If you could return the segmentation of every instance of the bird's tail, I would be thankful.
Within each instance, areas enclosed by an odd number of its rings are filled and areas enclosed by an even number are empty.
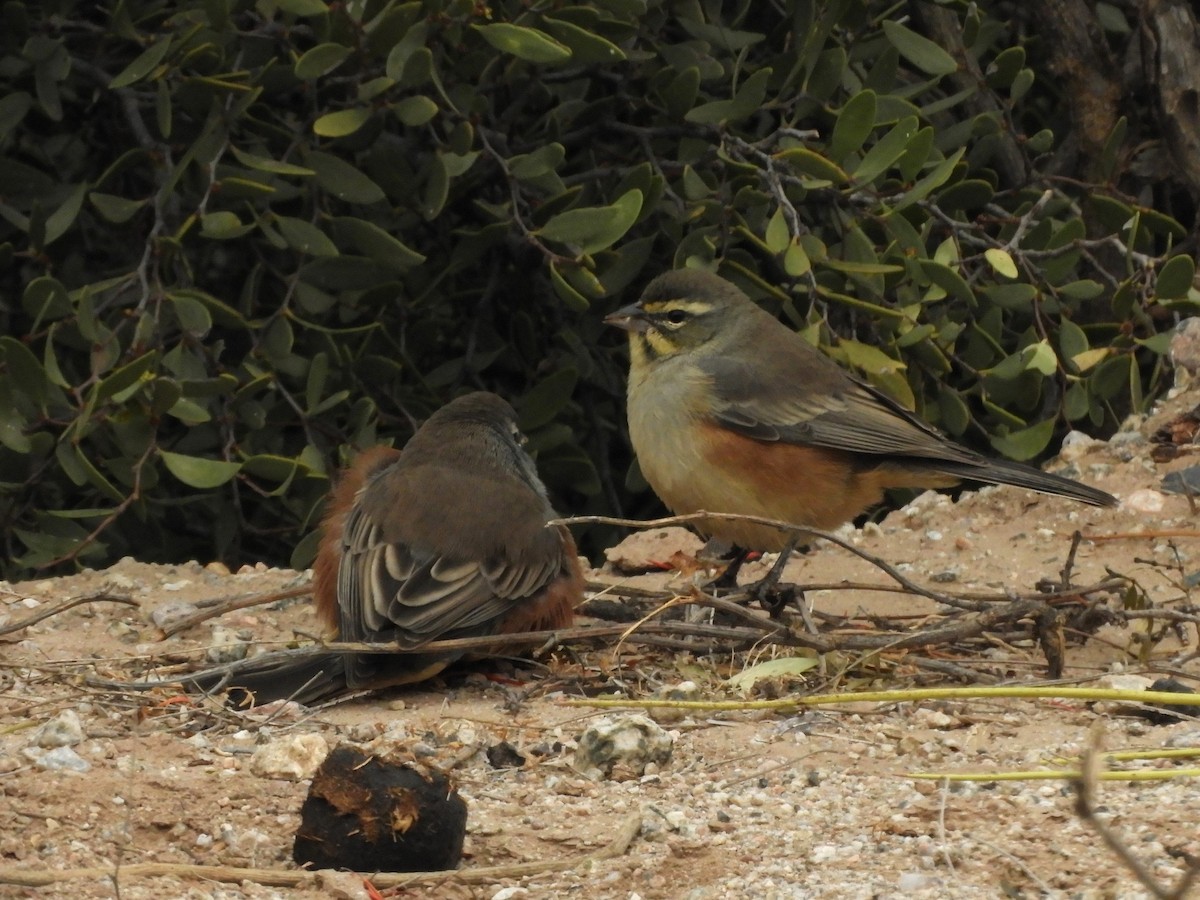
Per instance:
[[[992,484],[1008,484],[1047,494],[1061,496],[1097,506],[1109,507],[1117,505],[1117,499],[1109,493],[1063,476],[1052,474],[1024,464],[1008,460],[982,459],[978,462],[936,461],[935,470],[966,479]]]
[[[228,706],[241,709],[281,700],[290,700],[309,705],[329,699],[348,690],[345,657],[339,654],[304,651],[281,651],[264,654],[243,662],[199,672],[189,676],[184,685],[187,689],[205,693],[226,692]]]

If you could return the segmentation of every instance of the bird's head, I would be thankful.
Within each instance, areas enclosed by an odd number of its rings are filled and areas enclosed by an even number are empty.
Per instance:
[[[738,325],[740,308],[753,303],[732,284],[709,272],[690,269],[669,272],[651,281],[638,301],[611,314],[603,321],[628,332],[635,365],[655,362],[701,350],[718,351]]]

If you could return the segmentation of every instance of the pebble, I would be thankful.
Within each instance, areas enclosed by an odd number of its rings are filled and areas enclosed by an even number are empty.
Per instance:
[[[276,739],[256,749],[250,759],[250,769],[253,774],[263,777],[297,781],[311,778],[329,752],[329,746],[324,736],[317,733],[308,733]]]
[[[40,753],[32,748],[27,748],[25,753],[38,767],[51,771],[70,771],[82,773],[90,770],[92,766],[69,746],[60,746],[42,753]]]
[[[41,725],[34,734],[34,742],[38,747],[47,748],[68,747],[77,745],[85,739],[86,735],[80,718],[76,711],[68,708],[61,711],[55,716]]]
[[[1134,512],[1147,513],[1157,513],[1162,511],[1165,501],[1165,495],[1155,490],[1143,488],[1132,491],[1122,500],[1121,506]]]
[[[206,652],[206,659],[213,664],[220,665],[235,662],[246,658],[248,654],[250,636],[239,631],[232,630],[222,625],[218,624],[213,626],[210,644]]]
[[[674,743],[672,735],[646,716],[632,714],[606,717],[594,721],[579,738],[574,761],[575,768],[583,774],[596,780],[607,778],[626,780],[631,776],[636,778],[645,774],[647,766],[652,763],[662,765],[670,760]]]
[[[159,605],[149,615],[150,623],[166,631],[172,625],[197,613],[199,609],[195,604],[180,600],[173,600]]]

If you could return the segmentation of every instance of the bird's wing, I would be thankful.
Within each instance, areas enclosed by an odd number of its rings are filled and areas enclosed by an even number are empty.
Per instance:
[[[521,485],[479,484],[472,474],[427,471],[436,467],[420,467],[415,470],[396,470],[385,485],[368,485],[367,490],[386,489],[386,503],[365,502],[361,496],[347,518],[337,584],[343,640],[396,640],[411,648],[439,638],[493,633],[494,626],[519,603],[535,595],[561,573],[563,565],[562,536],[556,529],[546,529],[539,499]],[[417,488],[425,503],[414,502],[413,493]],[[437,504],[428,504],[428,497],[437,497]]]
[[[928,424],[869,385],[857,380],[814,349],[789,344],[784,347],[774,344],[769,368],[756,358],[746,362],[717,356],[699,364],[712,386],[716,422],[751,438],[884,456],[910,456],[961,462],[975,462],[982,458],[947,441]]]

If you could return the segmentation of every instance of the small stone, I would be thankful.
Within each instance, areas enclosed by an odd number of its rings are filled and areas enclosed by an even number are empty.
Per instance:
[[[1172,365],[1177,369],[1177,383],[1181,374],[1195,375],[1200,369],[1200,318],[1190,317],[1179,323],[1170,341],[1168,353]]]
[[[212,561],[204,566],[205,571],[222,576],[227,576],[231,574],[231,571],[227,565],[220,561]]]
[[[901,875],[897,883],[897,890],[907,893],[921,890],[930,890],[938,888],[942,883],[941,879],[931,874],[910,872]]]
[[[632,533],[616,545],[604,551],[607,564],[617,571],[625,573],[642,572],[672,567],[672,561],[684,558],[694,562],[704,543],[692,532],[679,526]]]
[[[371,894],[364,885],[362,876],[352,872],[343,872],[330,869],[321,869],[316,872],[317,881],[325,896],[342,900],[370,900]]]
[[[86,736],[82,723],[77,713],[72,709],[64,709],[53,718],[42,724],[34,734],[34,743],[39,747],[46,748],[67,747],[77,745],[83,741]]]
[[[1164,495],[1158,491],[1145,488],[1134,490],[1122,500],[1122,507],[1139,513],[1157,513],[1162,511],[1165,500]]]
[[[151,623],[161,629],[166,630],[176,623],[195,614],[199,610],[195,604],[180,600],[173,600],[160,605],[151,612],[149,618]]]
[[[214,625],[210,645],[206,652],[206,657],[209,662],[219,665],[235,662],[246,658],[249,648],[249,640],[240,633],[220,625]]]
[[[1102,442],[1080,431],[1071,431],[1064,437],[1058,457],[1065,463],[1076,463],[1091,449],[1101,444]]]
[[[258,748],[251,757],[250,769],[253,774],[263,777],[297,781],[311,778],[328,754],[330,746],[321,734],[311,733],[290,736],[272,741]]]
[[[68,746],[60,746],[34,757],[34,762],[38,767],[51,771],[71,771],[83,773],[90,770],[91,765]],[[31,751],[27,750],[27,754]]]
[[[673,736],[646,716],[632,714],[606,717],[597,720],[579,737],[574,763],[577,770],[593,779],[611,778],[615,780],[625,780],[642,777],[649,763],[663,764],[670,760],[674,742]]]

